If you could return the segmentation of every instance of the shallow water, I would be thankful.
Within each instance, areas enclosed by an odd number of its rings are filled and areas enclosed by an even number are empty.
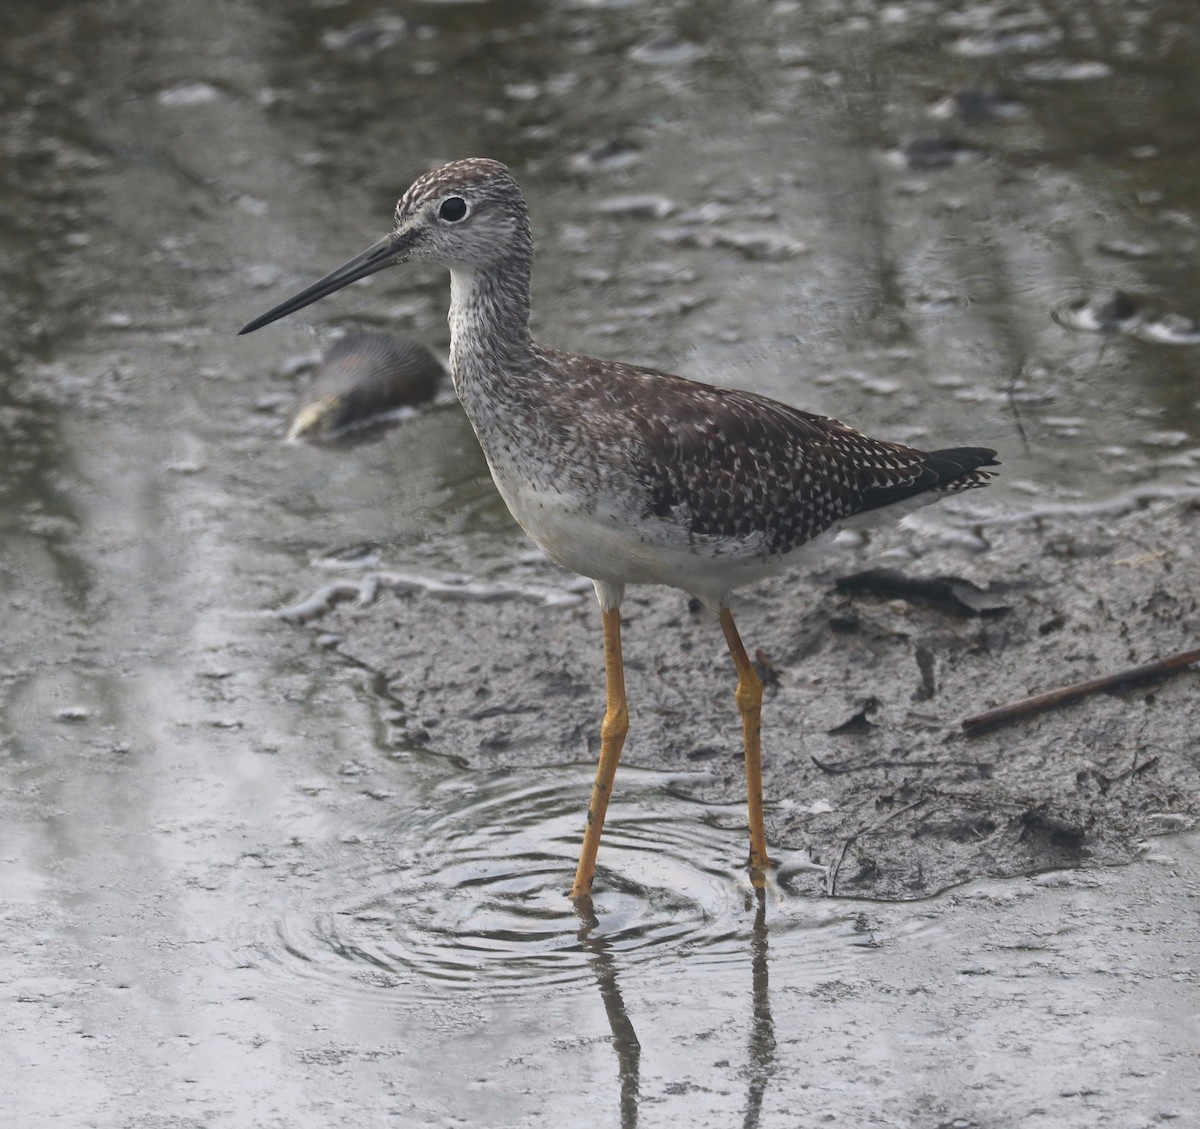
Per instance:
[[[1196,1118],[1195,838],[1160,842],[1129,870],[978,883],[929,902],[894,905],[801,898],[773,885],[763,914],[740,878],[742,814],[689,800],[688,776],[623,770],[591,919],[565,902],[589,772],[585,737],[551,771],[494,771],[406,743],[437,711],[398,718],[379,681],[262,612],[302,601],[349,552],[401,573],[570,592],[569,580],[529,560],[457,408],[441,404],[353,453],[283,446],[298,359],[320,352],[340,326],[388,326],[445,349],[446,279],[430,269],[395,270],[249,339],[231,336],[243,321],[383,234],[397,192],[435,160],[484,152],[512,163],[529,195],[539,247],[534,328],[548,342],[753,388],[900,439],[968,438],[1002,447],[1006,471],[990,503],[1102,499],[1132,484],[1200,482],[1200,398],[1190,320],[1200,315],[1194,107],[1199,41],[1193,4],[840,4],[444,3],[183,4],[7,5],[0,15],[0,191],[6,204],[0,294],[0,586],[8,607],[0,663],[2,1104],[16,1126],[643,1125],[1134,1125]],[[1133,333],[1117,318],[1062,316],[1122,292],[1147,303]],[[395,668],[423,669],[428,638],[398,635]],[[997,90],[1003,103],[975,94],[934,115],[953,92]]]

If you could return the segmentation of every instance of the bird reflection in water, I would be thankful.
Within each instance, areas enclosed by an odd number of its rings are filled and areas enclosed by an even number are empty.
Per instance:
[[[617,1055],[620,1091],[621,1129],[635,1129],[638,1119],[641,1045],[627,1011],[618,980],[618,967],[608,939],[594,932],[600,927],[590,894],[574,900],[574,906],[581,924],[577,937],[583,950],[588,954],[590,966],[595,977],[612,1034],[612,1044]]]
[[[763,888],[755,888],[750,895],[755,900],[755,914],[750,941],[752,993],[752,1019],[749,1048],[749,1080],[745,1113],[743,1123],[744,1129],[755,1129],[759,1126],[764,1096],[769,1081],[774,1073],[776,1044],[773,1019],[770,1005],[768,959],[768,930],[766,920],[766,894]]]
[[[640,1095],[641,1044],[628,1013],[619,983],[619,968],[609,940],[595,932],[600,926],[590,897],[575,898],[575,908],[581,924],[576,936],[583,950],[588,954],[590,967],[595,977],[612,1035],[612,1045],[617,1055],[620,1092],[621,1129],[633,1129],[637,1126]],[[759,1129],[766,1088],[775,1072],[776,1041],[769,992],[769,952],[765,889],[757,888],[749,891],[747,907],[755,910],[750,936],[751,1004],[748,1081],[742,1129]]]

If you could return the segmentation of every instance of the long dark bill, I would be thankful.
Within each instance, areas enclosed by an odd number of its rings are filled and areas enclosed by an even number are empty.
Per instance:
[[[319,300],[355,281],[377,272],[402,260],[405,250],[405,240],[403,235],[392,233],[377,242],[341,266],[290,298],[282,302],[248,323],[239,331],[239,335],[247,334]]]

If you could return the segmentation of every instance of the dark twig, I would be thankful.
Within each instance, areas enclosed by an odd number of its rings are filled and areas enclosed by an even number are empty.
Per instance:
[[[969,807],[982,808],[990,810],[1006,807],[1016,810],[1033,806],[1036,802],[1032,799],[1008,798],[974,792],[938,787],[930,790],[939,798],[954,801]]]
[[[1147,681],[1177,673],[1200,660],[1200,647],[1135,667],[1026,698],[964,719],[961,723],[965,736],[972,737],[999,726],[1034,716],[1040,713],[1072,703],[1089,695],[1126,685]]]
[[[1105,790],[1113,784],[1133,776],[1149,770],[1158,764],[1160,758],[1156,755],[1145,761],[1139,762],[1137,753],[1135,753],[1133,761],[1131,765],[1113,777],[1109,777],[1096,773],[1102,783]]]
[[[941,767],[951,762],[934,760],[904,760],[880,759],[864,762],[833,762],[823,761],[810,754],[811,761],[823,772],[830,775],[840,775],[879,768]],[[954,767],[960,767],[965,763],[975,765],[983,762],[965,762],[953,760]]]
[[[875,822],[859,828],[842,841],[836,861],[829,867],[826,877],[826,894],[831,897],[836,895],[836,885],[838,874],[848,849],[859,837],[874,831],[896,818],[927,802],[933,793],[927,793],[911,803],[894,810]]]
[[[1031,455],[1031,447],[1021,416],[1016,396],[1016,384],[1024,368],[1026,359],[1024,355],[1014,369],[1009,379],[1006,391],[1009,406],[1017,432],[1022,444],[1023,452],[1027,457]]]

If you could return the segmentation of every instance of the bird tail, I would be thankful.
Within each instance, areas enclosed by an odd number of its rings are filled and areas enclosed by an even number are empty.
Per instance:
[[[936,476],[936,481],[922,487],[941,493],[954,493],[987,485],[995,473],[983,468],[1001,465],[994,450],[986,448],[965,447],[938,450],[928,454],[924,465],[926,470]]]
[[[922,454],[917,475],[903,484],[875,487],[864,492],[859,512],[881,508],[926,495],[921,501],[934,501],[945,495],[987,486],[994,473],[983,468],[1000,465],[994,450],[986,448],[965,447],[939,450]]]

